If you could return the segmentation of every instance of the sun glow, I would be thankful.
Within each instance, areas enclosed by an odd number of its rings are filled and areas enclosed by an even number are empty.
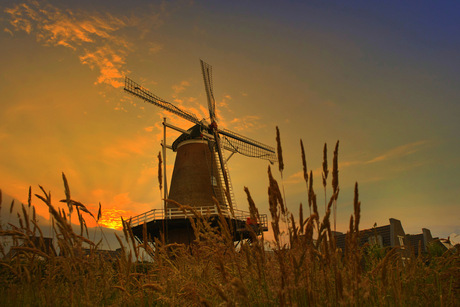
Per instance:
[[[124,217],[126,220],[130,215],[130,213],[124,210],[118,209],[107,209],[103,210],[102,215],[98,223],[102,226],[113,229],[120,230],[123,228],[122,225],[121,217]]]

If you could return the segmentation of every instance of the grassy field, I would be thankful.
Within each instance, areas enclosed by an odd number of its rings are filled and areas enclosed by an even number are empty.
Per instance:
[[[219,232],[209,226],[204,218],[195,223],[196,241],[191,247],[157,242],[153,244],[138,244],[126,226],[124,239],[117,238],[124,249],[117,258],[109,258],[98,252],[98,244],[88,238],[82,213],[87,207],[71,200],[68,182],[63,175],[67,203],[75,208],[81,227],[79,232],[73,231],[68,222],[68,213],[53,206],[49,194],[42,188],[42,194],[36,196],[49,207],[54,219],[54,233],[58,251],[47,249],[45,241],[30,239],[37,236],[43,238],[34,214],[28,215],[25,205],[19,218],[20,227],[2,225],[0,236],[14,241],[15,256],[0,260],[0,306],[110,306],[114,305],[143,306],[158,305],[203,306],[228,305],[262,306],[271,305],[331,306],[459,306],[460,288],[460,254],[448,252],[437,256],[426,254],[403,261],[397,249],[381,250],[374,247],[357,245],[361,205],[359,201],[358,185],[355,186],[354,211],[351,216],[345,252],[336,247],[331,228],[331,215],[339,194],[337,142],[333,157],[333,166],[329,176],[325,147],[322,188],[330,187],[331,192],[325,216],[319,217],[311,170],[307,171],[303,146],[301,152],[308,197],[308,210],[300,206],[297,220],[286,208],[281,188],[268,168],[271,224],[274,234],[274,242],[265,242],[264,237],[253,235],[252,243],[245,242],[236,250],[229,234],[231,230],[222,222],[223,231]],[[247,189],[248,205],[253,219],[257,219],[259,213]],[[151,261],[142,261],[142,253],[151,255]],[[279,160],[279,171],[283,172],[283,161]],[[282,240],[282,229],[288,229],[284,236]],[[282,157],[280,144],[277,156]]]

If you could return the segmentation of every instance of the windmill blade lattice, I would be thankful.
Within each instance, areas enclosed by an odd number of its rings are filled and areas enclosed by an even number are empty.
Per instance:
[[[225,150],[251,157],[263,159],[273,162],[277,161],[275,149],[234,132],[224,129],[219,129],[216,116],[216,105],[213,90],[212,67],[201,60],[201,66],[208,104],[210,122],[198,119],[196,115],[160,98],[129,78],[125,78],[125,91],[143,100],[170,112],[194,124],[190,129],[186,130],[167,123],[165,118],[163,122],[163,155],[166,162],[166,148],[172,149],[176,154],[168,193],[165,167],[163,178],[164,184],[164,209],[157,215],[157,208],[133,218],[136,224],[130,224],[137,239],[145,240],[145,228],[150,238],[161,239],[169,243],[192,244],[196,239],[190,217],[193,212],[199,212],[206,215],[211,223],[218,222],[217,230],[223,217],[230,227],[233,241],[242,241],[269,230],[265,215],[260,215],[260,220],[255,225],[251,224],[250,232],[247,224],[250,213],[237,209],[225,156]],[[170,146],[166,145],[166,127],[183,133]],[[190,210],[183,210],[178,204],[189,206]],[[214,218],[219,214],[219,219]]]
[[[125,85],[124,90],[135,96],[140,98],[147,102],[149,102],[171,112],[193,123],[198,124],[202,124],[195,115],[189,112],[185,111],[174,105],[160,98],[129,78],[125,76]]]
[[[221,141],[224,148],[231,151],[234,151],[243,155],[250,157],[258,158],[267,160],[273,163],[277,161],[276,153],[274,148],[266,145],[259,142],[226,129],[217,131],[221,136]]]
[[[212,66],[208,64],[202,60],[200,60],[205,87],[206,92],[207,96],[209,113],[210,113],[210,119],[211,123],[216,121],[215,108],[215,99],[213,93],[212,72]]]

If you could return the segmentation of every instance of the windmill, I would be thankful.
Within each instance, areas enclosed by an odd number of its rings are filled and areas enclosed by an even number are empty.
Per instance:
[[[164,172],[164,196],[165,202],[163,210],[154,209],[140,215],[131,218],[131,229],[138,240],[143,241],[143,228],[146,223],[148,234],[152,237],[160,238],[162,233],[169,242],[190,244],[194,239],[194,234],[190,222],[191,213],[176,204],[186,205],[203,214],[210,217],[211,222],[217,225],[217,216],[220,211],[231,227],[234,241],[250,238],[250,234],[247,225],[248,223],[258,233],[268,230],[266,215],[262,215],[257,223],[250,221],[248,212],[237,210],[233,194],[227,163],[228,159],[235,153],[250,157],[268,160],[272,163],[276,161],[275,149],[259,142],[226,129],[219,128],[216,115],[216,105],[213,91],[212,74],[212,67],[200,59],[209,112],[209,122],[205,119],[199,120],[197,116],[175,105],[160,98],[129,78],[125,78],[125,91],[143,100],[166,110],[190,122],[193,126],[186,130],[167,123],[165,118],[163,123],[164,129],[164,135],[162,144],[164,161],[166,158],[166,147],[176,152],[176,158],[172,175],[169,194],[167,189],[166,168]],[[170,146],[166,145],[166,127],[183,133]],[[224,150],[232,153],[226,160]]]

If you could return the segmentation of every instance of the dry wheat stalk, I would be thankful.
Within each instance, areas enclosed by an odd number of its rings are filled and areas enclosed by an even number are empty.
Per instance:
[[[326,182],[328,175],[329,171],[328,170],[327,153],[327,143],[324,144],[323,155],[323,161],[322,165],[323,171],[323,185],[325,188],[327,184]]]
[[[456,306],[458,294],[458,282],[451,277],[458,275],[459,254],[446,254],[438,258],[431,258],[430,266],[425,264],[423,257],[403,264],[395,248],[384,257],[372,259],[371,266],[363,265],[365,253],[358,243],[360,212],[358,185],[355,185],[354,212],[350,219],[350,230],[347,236],[344,254],[335,248],[330,225],[331,205],[338,198],[338,179],[337,186],[327,205],[325,215],[320,221],[312,181],[308,183],[309,204],[315,212],[304,220],[301,204],[299,208],[299,221],[297,225],[293,215],[289,214],[291,245],[288,249],[280,245],[272,252],[265,251],[263,244],[256,237],[251,244],[242,243],[240,252],[233,249],[233,242],[225,244],[225,231],[217,233],[203,224],[194,229],[202,235],[188,250],[177,244],[165,245],[155,238],[154,261],[150,263],[137,262],[129,256],[119,237],[115,234],[123,253],[112,263],[93,253],[86,255],[82,252],[82,243],[89,244],[92,252],[98,247],[86,238],[76,235],[68,225],[66,214],[51,207],[51,194],[40,187],[44,195],[36,196],[49,205],[56,223],[53,227],[61,252],[61,257],[45,250],[43,236],[35,218],[31,219],[23,204],[21,228],[12,226],[8,231],[0,230],[0,237],[8,236],[14,239],[19,256],[13,260],[0,259],[0,295],[4,304],[23,305],[165,305],[287,305],[379,306],[384,305],[427,305]],[[275,222],[280,216],[281,208],[279,188],[273,178],[269,186],[269,198],[275,235],[280,235]],[[31,242],[27,221],[32,222],[42,237],[39,244]],[[257,210],[248,189],[247,195],[253,214]],[[317,241],[313,245],[313,231],[315,224],[319,227]],[[132,244],[132,234],[126,229],[125,236],[127,244]],[[30,242],[27,246],[19,247],[21,241]],[[143,234],[145,238],[147,230],[144,223]],[[134,244],[135,250],[142,246]],[[332,178],[336,171],[333,165]],[[79,223],[85,223],[82,217]]]
[[[269,195],[273,196],[275,201],[274,206],[274,208],[277,208],[277,204],[279,204],[279,211],[280,210],[283,215],[285,215],[287,211],[285,205],[279,186],[277,182],[274,178],[272,174],[270,166],[268,166],[269,184]],[[278,210],[278,209],[274,209],[274,210]]]
[[[308,190],[308,201],[310,212],[311,215],[312,205],[312,197],[314,193],[313,190],[313,180],[312,171],[310,171],[309,183]]]
[[[250,216],[252,220],[257,221],[258,224],[260,221],[259,211],[258,210],[251,196],[249,189],[246,187],[244,187],[244,189],[245,193],[246,193],[250,211]]]
[[[306,159],[304,147],[302,139],[300,139],[301,153],[302,162],[303,168],[303,173],[304,179],[306,183],[308,189],[308,172]]]
[[[339,174],[338,167],[338,155],[339,141],[337,141],[334,152],[333,157],[332,181],[333,193],[336,195],[334,200],[333,207],[334,230],[335,232],[336,230],[336,226],[337,206],[337,201],[339,190],[339,177],[338,172]]]
[[[151,284],[146,284],[142,285],[142,288],[147,289],[153,290],[159,292],[163,292],[165,291],[163,287],[158,284],[157,284],[149,283]]]
[[[73,211],[73,207],[71,201],[70,191],[69,187],[68,182],[64,173],[63,171],[62,173],[62,177],[64,184],[65,190],[65,194],[66,198],[64,202],[66,202],[68,206],[69,212],[69,218],[70,218]],[[71,221],[70,222],[71,224]]]
[[[360,206],[361,204],[359,200],[358,184],[356,181],[355,185],[354,194],[354,202],[353,200],[354,206],[355,224],[354,223],[355,227],[354,227],[355,232],[358,232],[359,230],[360,212]]]
[[[333,157],[333,164],[332,177],[332,181],[333,193],[336,193],[338,189],[339,185],[338,166],[338,155],[339,141],[337,141],[334,152]]]
[[[31,199],[32,193],[31,186],[29,186],[28,197],[28,206],[30,209],[31,205]]]

